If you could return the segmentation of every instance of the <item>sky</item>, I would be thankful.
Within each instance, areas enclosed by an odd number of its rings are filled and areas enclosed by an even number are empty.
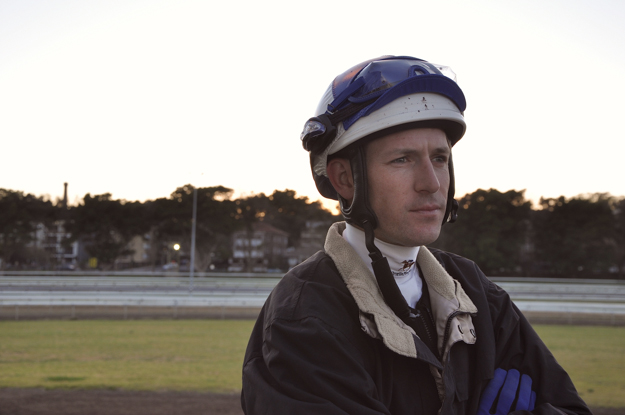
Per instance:
[[[409,55],[452,67],[467,99],[467,133],[454,148],[457,197],[479,189],[524,190],[530,199],[602,192],[625,196],[623,157],[625,140],[621,125],[625,108],[625,3],[619,0],[433,1],[352,1],[320,0],[313,2],[276,1],[104,0],[0,0],[0,187],[55,198],[63,196],[63,182],[68,182],[69,203],[77,203],[86,194],[111,193],[115,199],[144,200],[165,197],[185,183],[200,187],[224,185],[240,195],[290,189],[313,200],[321,198],[312,182],[307,153],[301,148],[300,131],[333,78],[358,62],[382,55]]]

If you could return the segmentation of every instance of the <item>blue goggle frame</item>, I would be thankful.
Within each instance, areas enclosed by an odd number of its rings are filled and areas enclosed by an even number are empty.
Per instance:
[[[453,101],[461,113],[466,109],[466,100],[462,91],[455,81],[455,75],[450,68],[425,61],[421,59],[405,56],[386,56],[366,61],[357,65],[335,78],[332,85],[333,101],[328,104],[326,113],[308,120],[300,137],[305,148],[309,151],[318,150],[328,144],[334,134],[336,125],[342,121],[345,130],[349,129],[355,122],[388,104],[397,98],[414,93],[427,92],[443,95]]]

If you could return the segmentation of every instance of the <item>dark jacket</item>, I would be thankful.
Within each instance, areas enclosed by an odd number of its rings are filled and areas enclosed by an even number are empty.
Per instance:
[[[417,260],[426,281],[438,336],[439,360],[405,323],[395,315],[384,301],[371,272],[341,236],[345,224],[336,224],[330,229],[324,252],[319,252],[288,273],[272,292],[261,312],[250,339],[243,367],[242,407],[246,414],[476,414],[481,392],[493,375],[496,368],[515,369],[531,377],[537,394],[535,414],[590,414],[589,410],[578,395],[570,379],[504,291],[486,278],[473,262],[456,255],[421,247]]]

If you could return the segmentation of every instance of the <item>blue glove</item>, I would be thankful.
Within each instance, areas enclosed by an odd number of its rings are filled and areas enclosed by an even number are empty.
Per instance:
[[[495,370],[495,377],[491,380],[482,394],[479,405],[477,415],[492,415],[491,410],[496,399],[498,399],[495,415],[507,415],[511,410],[516,397],[517,402],[515,410],[526,410],[530,411],[534,409],[536,394],[531,390],[532,382],[531,378],[527,375],[520,375],[519,370],[512,369],[508,371],[499,368]]]

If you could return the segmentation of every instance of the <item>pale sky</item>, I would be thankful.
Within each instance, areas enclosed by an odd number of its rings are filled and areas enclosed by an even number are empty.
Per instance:
[[[332,78],[357,63],[384,54],[413,56],[452,67],[467,98],[467,133],[454,149],[458,197],[479,188],[526,189],[528,198],[570,196],[593,191],[625,195],[623,157],[625,145],[622,123],[625,118],[625,2],[619,0],[433,1],[247,1],[220,2],[173,0],[152,1],[0,0],[0,187],[59,198],[68,181],[70,203],[90,194],[112,193],[115,199],[142,200],[168,196],[177,187],[189,183],[200,187],[221,185],[235,189],[239,195],[289,188],[314,200],[320,198],[311,179],[307,153],[302,149],[298,136]]]

